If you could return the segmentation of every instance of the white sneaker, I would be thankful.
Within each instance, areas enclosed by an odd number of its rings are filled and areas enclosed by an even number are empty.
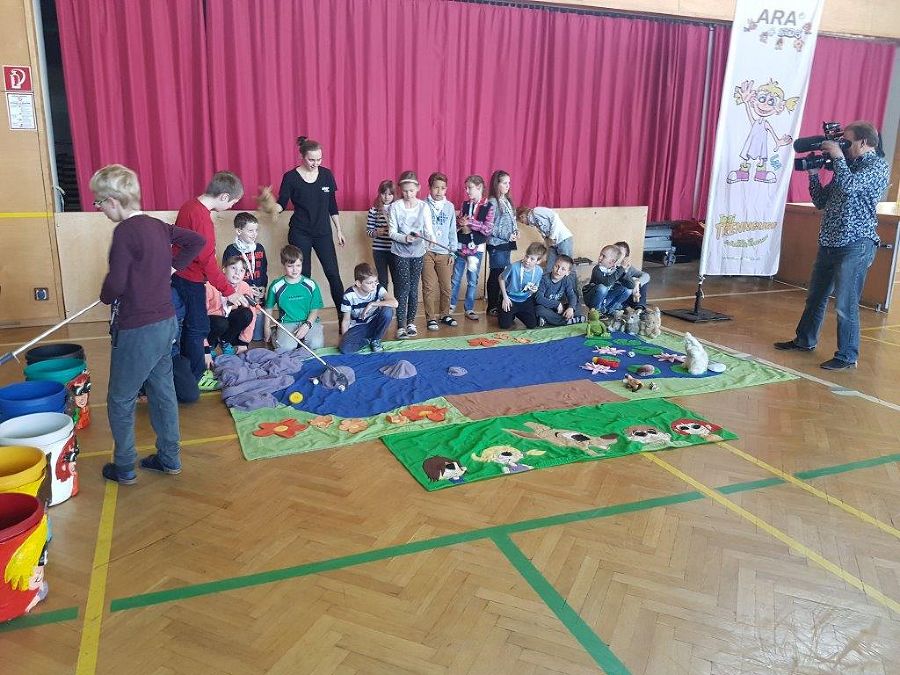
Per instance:
[[[411,323],[407,325],[406,330],[406,334],[411,337],[417,335],[417,329],[415,325]]]
[[[396,339],[400,340],[404,340],[408,338],[409,337],[406,330],[403,328],[399,328],[396,333]]]

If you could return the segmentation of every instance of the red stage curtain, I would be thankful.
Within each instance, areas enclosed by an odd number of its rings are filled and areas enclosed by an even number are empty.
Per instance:
[[[66,87],[78,180],[85,211],[90,205],[89,180],[95,170],[109,163],[122,163],[137,171],[142,184],[143,206],[148,209],[175,209],[186,199],[201,192],[210,176],[211,165],[206,56],[202,0],[163,2],[143,0],[56,0]]]
[[[712,27],[713,48],[711,62],[710,89],[708,97],[709,105],[706,123],[706,133],[703,151],[704,160],[701,166],[701,182],[699,197],[693,217],[700,220],[705,220],[708,200],[717,129],[730,39],[730,27],[717,25]]]
[[[893,66],[895,47],[889,43],[829,37],[818,38],[813,64],[809,89],[799,136],[821,135],[823,121],[835,121],[845,124],[858,120],[870,121],[881,131],[886,107]],[[807,172],[794,172],[788,196],[788,202],[810,202]],[[823,182],[830,180],[823,175]]]
[[[430,171],[441,170],[450,176],[450,198],[459,203],[465,175],[503,168],[511,173],[516,201],[565,207],[596,205],[651,205],[651,218],[690,215],[704,78],[707,28],[703,26],[429,0],[320,0],[300,3],[265,0],[207,0],[207,23],[210,51],[210,111],[215,165],[238,171],[248,186],[279,182],[283,172],[298,163],[294,138],[301,133],[323,142],[325,163],[336,173],[340,208],[361,210],[370,204],[378,182],[410,168],[418,172],[423,185]]]

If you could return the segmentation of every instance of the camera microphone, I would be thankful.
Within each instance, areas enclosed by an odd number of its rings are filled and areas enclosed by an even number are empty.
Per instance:
[[[825,136],[819,135],[818,136],[802,137],[795,140],[793,144],[793,148],[795,152],[801,153],[819,150],[822,142],[828,140]]]

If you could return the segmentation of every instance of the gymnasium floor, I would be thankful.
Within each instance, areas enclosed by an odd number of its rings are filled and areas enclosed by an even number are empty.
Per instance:
[[[81,494],[52,510],[54,533],[47,573],[51,594],[28,618],[0,627],[0,670],[4,675],[56,673],[593,673],[900,673],[900,470],[900,299],[888,315],[862,310],[863,344],[859,370],[831,373],[817,368],[834,351],[834,315],[829,314],[820,348],[814,354],[774,351],[772,341],[791,338],[805,292],[764,279],[708,279],[706,307],[734,314],[733,322],[693,326],[664,316],[664,325],[796,370],[801,380],[674,400],[738,433],[738,441],[566,466],[429,494],[422,490],[379,442],[251,463],[241,458],[230,417],[214,394],[181,411],[185,471],[178,478],[140,473],[138,485],[118,487],[99,477],[112,448],[104,408],[109,346],[104,324],[81,324],[53,336],[84,344],[93,376],[93,425],[80,436]],[[696,265],[680,264],[670,268],[652,266],[651,297],[665,307],[689,307],[695,285]],[[16,347],[40,329],[0,330],[0,351]],[[143,407],[139,412],[139,441],[145,453],[153,439]],[[482,317],[478,324],[460,319],[459,332],[482,332],[496,327]],[[16,365],[0,367],[0,384],[19,378]]]

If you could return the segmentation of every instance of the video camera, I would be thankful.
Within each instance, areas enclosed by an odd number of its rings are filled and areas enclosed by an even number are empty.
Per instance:
[[[794,151],[800,153],[807,152],[811,153],[803,157],[795,157],[794,162],[794,171],[803,171],[822,168],[833,170],[833,158],[824,154],[816,154],[815,150],[820,152],[822,143],[826,141],[832,141],[837,143],[842,151],[850,147],[850,142],[843,138],[843,130],[839,122],[823,122],[823,135],[797,138],[793,144]]]

